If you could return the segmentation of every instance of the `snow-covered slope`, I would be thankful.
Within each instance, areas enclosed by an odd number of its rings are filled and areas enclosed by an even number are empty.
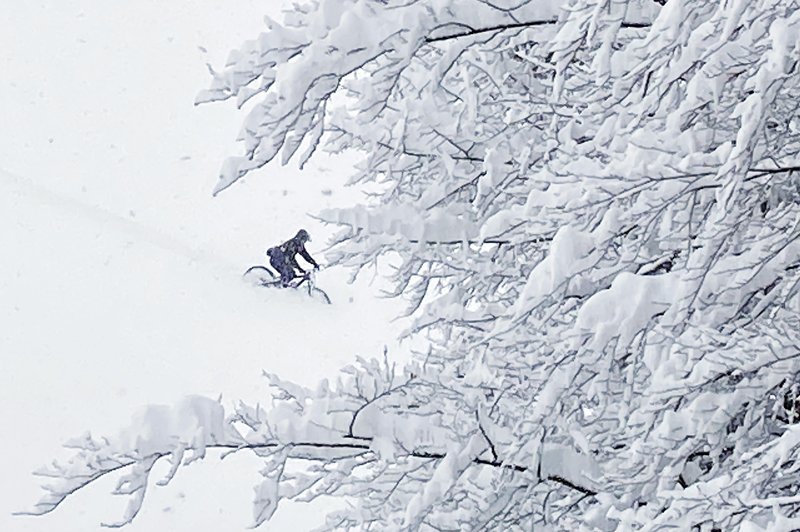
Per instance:
[[[108,496],[113,481],[105,481],[70,500],[53,514],[42,518],[9,517],[10,512],[27,508],[39,497],[37,482],[29,473],[60,452],[60,443],[90,428],[97,435],[122,429],[136,410],[146,404],[176,402],[183,394],[200,393],[230,401],[241,398],[253,401],[265,395],[262,368],[306,384],[330,375],[357,355],[378,356],[390,334],[386,323],[393,310],[390,304],[364,295],[369,289],[344,284],[344,271],[322,270],[317,282],[328,290],[335,304],[327,307],[295,292],[253,288],[239,279],[245,264],[186,243],[164,230],[45,189],[31,181],[0,172],[0,325],[0,414],[5,427],[0,450],[0,530],[57,530],[61,532],[94,530],[101,520],[114,521],[126,501]],[[196,464],[180,474],[173,486],[151,489],[150,500],[130,530],[235,530],[247,527],[258,464],[246,456],[234,456],[222,464]],[[283,510],[266,530],[283,530],[306,512]]]
[[[96,435],[117,433],[144,404],[171,403],[186,393],[256,400],[264,394],[262,368],[308,384],[358,356],[380,355],[384,342],[394,337],[386,324],[397,306],[375,299],[376,287],[345,285],[345,271],[322,270],[318,280],[335,302],[330,307],[311,302],[296,293],[256,290],[240,282],[239,275],[250,264],[264,260],[264,249],[304,226],[314,237],[309,249],[319,259],[326,231],[305,214],[357,200],[339,187],[349,174],[349,161],[326,161],[301,173],[292,168],[265,168],[258,177],[214,199],[210,196],[223,157],[231,153],[241,118],[230,105],[193,107],[194,95],[210,81],[205,61],[219,66],[231,48],[264,27],[263,15],[279,16],[280,0],[199,0],[188,3],[141,0],[132,5],[82,0],[44,0],[18,3],[0,16],[0,118],[0,167],[16,174],[0,173],[0,420],[0,531],[71,532],[99,530],[98,522],[118,519],[126,501],[109,496],[113,478],[75,495],[53,514],[42,518],[11,517],[11,512],[27,508],[40,497],[38,482],[30,473],[52,457],[63,456],[60,443],[89,429]],[[214,460],[182,470],[171,487],[151,489],[144,509],[129,531],[242,531],[249,523],[253,486],[258,480],[258,464],[242,453],[219,464]],[[265,530],[306,530],[297,517],[314,513],[282,508]]]

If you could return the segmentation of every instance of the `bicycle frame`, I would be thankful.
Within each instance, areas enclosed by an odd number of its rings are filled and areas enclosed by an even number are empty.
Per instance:
[[[308,295],[313,298],[318,298],[328,304],[332,304],[329,296],[321,289],[315,286],[315,270],[311,270],[302,275],[296,277],[289,281],[288,287],[296,289],[299,289],[303,283],[306,283]],[[261,265],[257,265],[249,268],[244,272],[243,277],[247,277],[251,272],[264,272],[257,277],[257,281],[260,286],[267,287],[283,287],[279,278],[272,270],[265,266]]]

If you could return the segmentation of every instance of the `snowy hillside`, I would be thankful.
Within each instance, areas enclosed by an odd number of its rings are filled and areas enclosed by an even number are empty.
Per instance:
[[[0,410],[7,435],[0,444],[3,478],[0,484],[0,531],[70,532],[99,530],[99,521],[112,521],[121,515],[125,500],[107,500],[114,479],[73,497],[62,509],[42,518],[11,517],[11,512],[28,508],[42,494],[31,472],[63,453],[61,443],[90,429],[96,435],[117,433],[144,404],[170,404],[186,393],[223,396],[223,403],[264,396],[263,369],[310,384],[360,355],[378,356],[392,334],[385,329],[392,302],[375,300],[376,286],[347,286],[343,270],[322,270],[318,280],[336,302],[330,308],[306,300],[299,294],[258,291],[239,281],[244,268],[265,258],[264,249],[304,226],[313,234],[309,251],[320,260],[326,232],[305,214],[355,200],[333,189],[348,177],[350,164],[333,162],[301,174],[292,168],[267,169],[270,178],[212,199],[211,192],[219,166],[238,127],[238,118],[224,109],[193,107],[194,95],[209,81],[205,62],[218,63],[241,38],[264,27],[262,14],[279,7],[280,1],[204,0],[188,4],[143,0],[131,8],[85,0],[48,0],[14,5],[0,17],[0,58],[5,73],[0,83],[0,297]],[[237,454],[218,467],[215,460],[186,469],[169,488],[149,491],[152,503],[128,530],[146,531],[237,530],[250,524],[252,487],[258,476],[258,465]],[[285,530],[297,523],[296,512],[283,508],[265,530]]]
[[[0,530],[93,530],[101,520],[112,521],[120,515],[124,501],[109,505],[105,502],[112,483],[105,482],[43,519],[9,517],[10,512],[26,508],[39,497],[36,480],[28,474],[52,456],[61,455],[60,444],[90,428],[96,434],[115,433],[129,423],[130,416],[145,404],[171,403],[190,393],[255,401],[264,395],[262,368],[307,384],[330,375],[357,355],[378,356],[387,337],[385,324],[390,313],[388,305],[363,297],[350,298],[356,288],[343,283],[344,271],[323,270],[317,282],[328,290],[336,305],[326,306],[307,299],[301,293],[252,288],[238,277],[246,263],[186,244],[166,231],[44,189],[25,179],[3,173],[0,177],[0,209],[5,221],[0,226],[0,249],[4,249],[0,276],[3,370],[0,380],[0,414],[15,438],[4,440]],[[236,456],[217,468],[214,460],[191,469],[170,488],[151,490],[152,504],[133,525],[133,530],[168,530],[227,529],[233,524],[248,525],[252,487],[258,468],[245,457]],[[283,511],[267,529],[282,530]],[[193,484],[193,474],[210,482]],[[322,244],[313,242],[312,253]]]

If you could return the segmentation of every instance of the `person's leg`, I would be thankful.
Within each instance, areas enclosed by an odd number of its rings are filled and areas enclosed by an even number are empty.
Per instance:
[[[289,282],[294,278],[294,273],[288,265],[284,263],[280,271],[281,275],[281,282],[283,286],[289,286]]]
[[[273,268],[279,273],[282,286],[287,286],[293,275],[285,261],[282,255],[275,253],[270,258],[270,263]]]

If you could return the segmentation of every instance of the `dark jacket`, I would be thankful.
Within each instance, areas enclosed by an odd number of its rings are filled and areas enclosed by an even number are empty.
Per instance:
[[[278,248],[288,264],[293,268],[302,272],[304,271],[297,262],[295,256],[299,254],[306,261],[316,267],[318,266],[317,262],[312,258],[306,249],[303,241],[295,237],[281,244]]]

